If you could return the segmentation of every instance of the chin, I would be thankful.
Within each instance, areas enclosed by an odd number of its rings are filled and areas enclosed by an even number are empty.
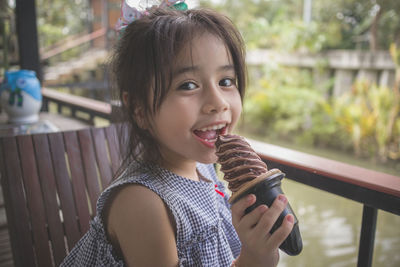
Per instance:
[[[217,158],[215,154],[214,154],[209,157],[203,158],[198,160],[199,163],[208,164],[213,164],[217,162]]]

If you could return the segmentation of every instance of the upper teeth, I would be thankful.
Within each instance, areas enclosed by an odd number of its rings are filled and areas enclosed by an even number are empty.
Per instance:
[[[215,125],[207,127],[205,127],[198,130],[203,131],[218,130],[223,128],[227,125],[225,124],[217,124],[219,125]]]

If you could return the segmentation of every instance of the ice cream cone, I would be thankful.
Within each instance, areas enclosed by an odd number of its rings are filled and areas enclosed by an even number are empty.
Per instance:
[[[233,204],[235,202],[243,196],[245,192],[257,184],[267,179],[273,175],[279,173],[283,173],[278,169],[272,169],[268,171],[267,172],[260,175],[254,179],[246,183],[237,191],[232,193],[232,194],[229,200],[229,203]]]
[[[256,196],[256,202],[245,210],[246,215],[260,205],[266,205],[270,207],[278,195],[283,194],[281,187],[281,181],[285,174],[278,169],[274,169],[268,170],[267,166],[250,146],[248,142],[242,137],[235,135],[225,135],[218,138],[215,144],[218,161],[221,165],[221,170],[224,174],[224,178],[228,183],[228,188],[233,192],[228,203],[233,204],[246,195],[253,194]],[[288,214],[292,214],[294,218],[294,224],[293,229],[285,241],[281,244],[280,249],[290,255],[298,255],[302,249],[302,241],[298,225],[298,221],[289,203],[287,203],[286,207],[270,230],[271,235],[280,227],[284,219]]]

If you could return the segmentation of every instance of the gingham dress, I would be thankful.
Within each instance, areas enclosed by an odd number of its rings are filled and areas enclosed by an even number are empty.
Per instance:
[[[117,257],[112,246],[108,241],[102,219],[102,211],[112,191],[121,186],[134,183],[144,185],[159,195],[172,212],[176,223],[176,240],[179,262],[179,266],[210,266],[214,267],[223,266],[230,266],[235,258],[239,255],[241,244],[231,222],[231,217],[227,195],[223,196],[215,190],[225,193],[223,184],[217,178],[213,165],[198,164],[197,169],[200,174],[211,181],[194,181],[177,175],[159,167],[155,167],[145,173],[133,174],[129,169],[107,189],[100,196],[97,203],[97,215],[91,222],[90,228],[65,259],[61,266],[125,266],[123,260]]]

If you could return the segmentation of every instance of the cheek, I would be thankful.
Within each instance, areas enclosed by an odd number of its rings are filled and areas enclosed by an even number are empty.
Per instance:
[[[192,103],[188,101],[166,101],[161,107],[154,121],[154,127],[157,128],[157,131],[167,131],[170,133],[179,132],[191,126],[191,123],[194,121],[193,114],[194,107]]]
[[[231,106],[232,118],[233,126],[235,126],[240,116],[242,109],[242,102],[239,93],[237,92],[233,97],[232,95]]]

